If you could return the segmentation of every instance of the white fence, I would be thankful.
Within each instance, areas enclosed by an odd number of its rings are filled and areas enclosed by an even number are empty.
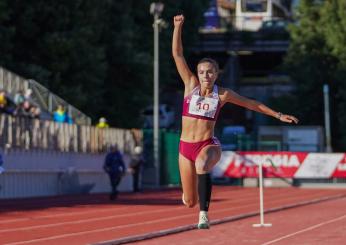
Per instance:
[[[12,117],[4,114],[0,114],[0,147],[4,148],[34,150],[38,149],[65,152],[99,153],[107,150],[110,145],[117,144],[120,149],[125,152],[132,152],[136,144],[140,144],[142,138],[142,134],[141,130],[131,130],[111,128],[101,129],[95,127],[82,125],[59,123],[23,117]]]
[[[135,129],[130,130],[113,128],[101,129],[90,126],[71,124],[61,124],[50,121],[46,121],[21,117],[13,117],[0,113],[0,152],[3,156],[5,172],[0,175],[0,198],[10,198],[44,196],[48,196],[66,194],[106,192],[111,191],[108,177],[103,170],[104,156],[110,145],[116,144],[124,154],[124,160],[127,165],[135,146],[142,143],[142,131]],[[132,187],[132,177],[129,175],[124,177],[119,187],[119,191],[130,191]]]

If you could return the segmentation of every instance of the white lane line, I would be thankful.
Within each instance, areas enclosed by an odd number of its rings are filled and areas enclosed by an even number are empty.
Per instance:
[[[64,210],[62,211],[65,211],[65,213],[61,213],[45,215],[35,216],[36,217],[20,218],[14,219],[2,220],[1,219],[0,224],[13,223],[13,222],[26,221],[38,220],[42,218],[52,218],[68,216],[82,215],[86,214],[101,213],[112,211],[128,210],[128,207],[117,207],[115,208],[105,209],[101,210],[77,211],[72,211],[67,208]],[[51,210],[49,211],[53,211],[55,210]],[[67,210],[68,213],[66,213]]]
[[[124,228],[133,227],[140,225],[144,225],[158,223],[162,221],[173,220],[188,217],[193,216],[193,214],[188,214],[190,215],[182,215],[170,218],[167,218],[150,221],[140,223],[132,224],[121,225],[110,227],[102,228],[88,231],[76,232],[60,235],[52,236],[44,238],[30,240],[14,242],[15,243],[7,243],[12,245],[19,244],[26,244],[34,242],[50,240],[54,240],[56,239],[74,236],[84,235],[85,234],[92,233],[96,233]],[[218,213],[227,209],[222,209],[224,210],[218,210],[217,214]],[[232,209],[236,209],[234,208],[229,208],[229,210]],[[245,205],[247,206],[251,206],[251,204],[249,205]],[[162,210],[158,210],[156,211],[160,211]],[[237,209],[241,207],[236,208]]]
[[[296,235],[299,234],[309,231],[327,224],[329,224],[343,219],[346,218],[346,215],[344,215],[342,216],[337,218],[324,222],[318,224],[307,228],[290,234],[283,236],[274,240],[266,242],[261,245],[267,245],[272,244],[274,243],[285,239]]]
[[[122,225],[118,226],[110,227],[99,229],[71,233],[60,235],[52,236],[44,238],[35,239],[24,241],[9,243],[5,243],[2,245],[13,245],[26,244],[43,241],[47,241],[57,239],[69,237],[79,235],[102,232],[107,231],[116,230],[126,228],[134,227],[140,225],[149,225],[162,222],[170,221],[183,218],[187,218],[193,216],[195,216],[194,212],[193,214],[189,214],[177,216],[169,218],[156,219],[156,220],[139,223]]]
[[[62,213],[46,215],[42,215],[34,217],[35,218],[30,217],[26,218],[22,218],[6,220],[1,220],[0,223],[1,224],[11,223],[23,221],[27,221],[38,220],[42,218],[54,218],[68,216],[72,216],[86,214],[106,213],[109,212],[118,211],[126,209],[127,211],[128,207],[115,207],[117,208],[113,208],[104,210],[100,210],[72,211],[67,209],[65,210],[69,212],[67,213]],[[250,193],[249,194],[243,195],[243,197],[252,196],[254,194]],[[164,197],[168,197],[172,196],[173,197],[178,195],[176,194],[171,194]],[[217,193],[229,192],[231,191],[221,191],[223,192],[219,192]],[[251,198],[242,198],[246,200]],[[178,197],[181,198],[180,194]],[[236,199],[239,200],[243,200],[241,199]],[[0,232],[2,231],[0,228]]]
[[[116,219],[120,217],[129,217],[139,215],[144,215],[155,213],[165,212],[168,210],[165,208],[161,208],[163,209],[145,211],[141,211],[133,213],[127,213],[120,215],[119,214],[115,215],[106,216],[86,219],[82,219],[71,221],[62,222],[50,224],[37,225],[27,226],[20,228],[20,227],[5,229],[0,229],[0,233],[13,232],[32,230],[37,229],[54,227],[66,225],[72,225],[85,223],[99,221],[107,220]],[[250,203],[252,204],[243,205],[240,207],[235,207],[219,209],[212,212],[217,213],[234,210],[245,208],[259,205],[256,203]],[[235,202],[232,200],[223,202],[226,203],[235,203],[243,201],[249,199],[253,199],[251,198],[244,198],[240,200],[239,199]],[[283,200],[288,200],[296,197],[288,197],[282,199],[272,201],[271,204],[282,201]],[[179,207],[173,208],[169,211],[184,209],[186,208],[183,206],[179,206]],[[277,195],[276,198],[277,199]]]
[[[36,229],[53,227],[66,225],[79,224],[91,222],[108,220],[115,219],[122,217],[144,215],[147,213],[154,213],[167,212],[167,209],[158,209],[160,210],[156,210],[147,212],[140,211],[135,213],[130,213],[132,214],[127,213],[119,215],[120,214],[110,216],[85,219],[75,220],[76,221],[61,222],[52,224],[48,224],[32,226],[25,227],[21,228],[17,228],[5,229],[0,230],[0,233],[11,232],[23,231]],[[176,209],[181,209],[184,207],[177,207]],[[174,209],[169,210],[171,211],[174,210]]]
[[[0,224],[5,223],[5,224],[8,223],[12,223],[17,222],[31,220],[28,218],[16,218],[14,219],[9,219],[0,221]]]
[[[86,219],[82,219],[73,221],[63,222],[51,224],[40,225],[23,227],[24,228],[18,228],[4,229],[0,230],[0,233],[21,231],[30,230],[36,229],[53,227],[65,225],[69,225],[85,223],[99,221],[115,219],[122,217],[134,216],[141,215],[146,215],[149,213],[151,214],[156,213],[167,212],[167,208],[163,208],[165,209],[161,209],[152,211],[141,211],[134,213],[127,213],[120,215],[119,214],[105,217],[101,217]],[[246,204],[248,205],[243,205],[240,207],[236,207],[221,209],[215,211],[212,213],[217,213],[227,211],[240,209],[256,205],[258,204]],[[172,211],[182,209],[180,210],[186,209],[185,207],[181,206],[180,207],[172,208],[168,211]],[[144,223],[137,223],[137,225],[141,225]],[[115,228],[118,226],[114,227]]]
[[[186,215],[181,215],[169,218],[165,218],[139,223],[122,225],[118,226],[104,228],[85,231],[80,232],[76,232],[60,235],[52,236],[44,238],[35,239],[29,240],[10,243],[6,243],[3,245],[15,245],[28,244],[37,242],[46,241],[64,238],[82,235],[93,233],[97,233],[102,232],[116,230],[133,227],[140,225],[149,225],[157,223],[169,221],[188,217],[195,216],[195,214],[184,214]],[[343,216],[338,218],[327,222],[322,223],[327,224],[346,217],[346,215]],[[276,241],[277,240],[275,240],[268,243],[261,245],[266,245]]]
[[[18,228],[0,229],[0,233],[11,232],[23,231],[28,230],[53,227],[65,225],[81,224],[82,223],[92,222],[106,220],[110,220],[115,218],[133,216],[146,214],[151,213],[149,214],[155,213],[166,212],[168,208],[163,208],[161,209],[155,210],[141,211],[133,213],[127,213],[120,215],[113,215],[104,217],[100,217],[85,219],[78,219],[80,220],[62,222],[50,224],[39,225],[27,226],[20,228]],[[253,206],[256,205],[257,207],[257,203],[250,203],[252,204],[243,205],[240,207],[235,207],[219,209],[212,212],[217,213],[227,211],[240,209]],[[252,199],[252,197],[248,198],[238,199],[234,202],[234,200],[226,201],[224,203],[237,203],[245,200]],[[184,209],[186,208],[183,206],[173,208],[169,211]],[[287,198],[290,199],[290,197]]]

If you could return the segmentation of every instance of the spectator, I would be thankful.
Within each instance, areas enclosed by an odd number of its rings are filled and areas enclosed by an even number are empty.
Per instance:
[[[104,144],[105,140],[104,142],[105,136],[103,130],[99,130],[98,135],[98,139],[100,147],[100,150],[104,150],[106,148],[104,147],[108,147]],[[98,120],[100,121],[96,124],[96,128],[100,129],[104,129],[109,127],[109,126],[106,119],[103,117],[102,117]]]
[[[7,94],[4,90],[0,90],[0,113],[14,114],[13,113],[13,109],[12,111],[10,107],[9,106],[9,101],[7,95]]]
[[[107,118],[101,117],[99,120],[98,124],[95,126],[98,128],[108,128],[109,126],[106,119]]]
[[[32,90],[28,88],[25,92],[21,90],[16,93],[14,97],[14,103],[16,104],[16,108],[15,113],[16,114],[20,116],[26,116],[32,118],[40,118],[40,115],[41,111],[39,107],[31,102],[31,98]]]
[[[21,90],[17,92],[14,97],[14,103],[16,104],[17,108],[21,107],[25,100],[25,98],[23,90]]]
[[[53,115],[53,119],[55,122],[62,123],[66,122],[66,112],[63,106],[62,105],[58,105],[58,107],[56,111],[54,111]]]
[[[134,154],[132,157],[130,164],[130,171],[128,171],[132,174],[133,180],[133,192],[139,192],[140,190],[139,185],[140,187],[139,181],[140,177],[141,167],[144,163],[144,159],[142,155],[142,147],[140,146],[136,146],[134,150]]]
[[[7,101],[6,92],[4,90],[0,90],[0,110],[3,111],[4,111],[7,105]]]
[[[31,118],[40,119],[41,109],[37,106],[35,105],[31,107],[30,110],[30,116]]]
[[[73,124],[73,120],[71,116],[67,113],[66,112],[66,117],[65,122],[69,124]]]
[[[16,106],[15,113],[16,115],[21,114],[21,111],[24,105],[25,99],[24,92],[25,91],[21,90],[17,92],[14,97],[14,102]]]
[[[16,112],[17,115],[22,116],[30,117],[31,115],[31,107],[32,107],[29,101],[27,100],[25,100],[21,106],[20,106]]]
[[[25,92],[25,95],[24,96],[26,100],[31,100],[32,90],[31,89],[27,89]]]
[[[121,179],[125,172],[125,166],[122,155],[118,149],[117,145],[112,145],[110,150],[111,150],[106,156],[105,161],[103,167],[105,171],[109,176],[111,187],[110,201],[111,200],[113,200],[117,198],[118,193],[117,188],[121,180]]]

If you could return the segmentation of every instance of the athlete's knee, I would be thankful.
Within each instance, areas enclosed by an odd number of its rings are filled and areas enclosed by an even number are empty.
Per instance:
[[[188,198],[189,199],[184,199],[184,205],[189,208],[193,208],[197,203],[197,200]]]
[[[196,173],[199,174],[204,174],[210,171],[209,167],[207,163],[208,162],[202,161],[196,161],[195,165],[196,167]]]
[[[185,204],[186,207],[191,208],[195,207],[196,204],[198,204],[194,201],[187,201]]]

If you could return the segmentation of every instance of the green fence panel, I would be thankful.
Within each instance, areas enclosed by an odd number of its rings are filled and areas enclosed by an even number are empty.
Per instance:
[[[160,185],[180,185],[180,177],[178,164],[180,132],[167,131],[164,129],[160,129],[160,181]],[[144,156],[146,160],[144,168],[154,168],[153,149],[153,129],[143,129],[144,137],[143,141],[144,143]]]
[[[161,185],[180,185],[180,178],[178,162],[179,150],[179,145],[180,133],[176,132],[161,131],[161,168],[160,175],[161,173]]]

